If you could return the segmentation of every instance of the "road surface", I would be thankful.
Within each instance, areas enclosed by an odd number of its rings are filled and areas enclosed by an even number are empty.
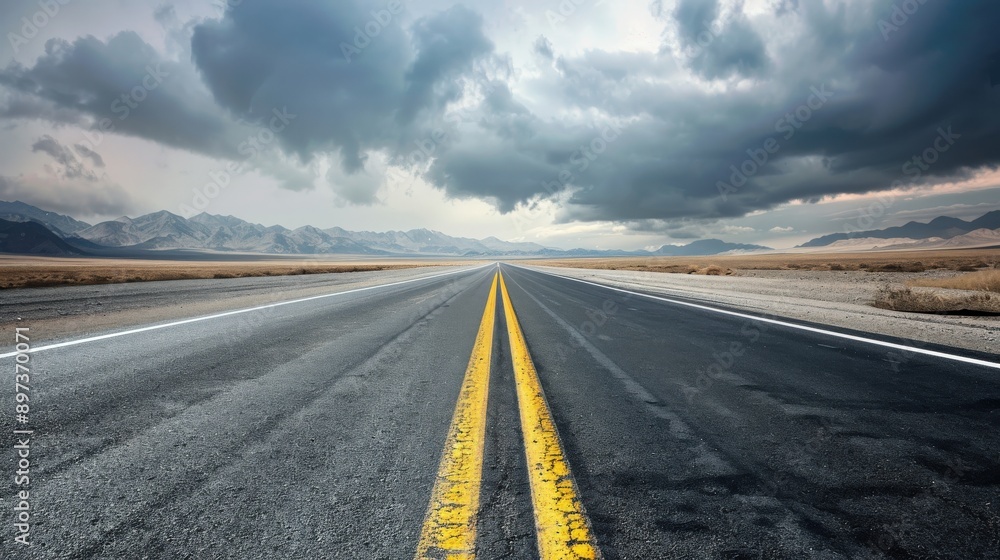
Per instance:
[[[1000,367],[996,356],[909,343],[655,298],[504,264],[472,267],[235,313],[39,342],[30,341],[27,422],[16,418],[14,332],[4,334],[2,407],[8,450],[4,455],[2,558],[412,558],[417,557],[540,558],[996,558],[1000,549]],[[18,493],[27,490],[30,547],[16,542]],[[15,485],[19,451],[29,449],[30,484]]]

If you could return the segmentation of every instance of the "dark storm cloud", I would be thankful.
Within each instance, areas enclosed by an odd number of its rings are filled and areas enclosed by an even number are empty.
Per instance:
[[[555,57],[552,44],[545,36],[539,36],[536,40],[533,46],[535,53],[547,60],[553,60]]]
[[[167,60],[133,32],[122,32],[105,42],[91,37],[48,43],[45,54],[29,67],[13,63],[0,72],[0,116],[81,126],[109,116],[119,132],[230,159],[246,128],[234,122],[268,118],[276,108],[295,115],[294,123],[277,133],[277,145],[306,163],[318,154],[337,155],[341,165],[328,175],[350,203],[367,204],[376,200],[380,167],[369,162],[372,152],[385,153],[390,163],[410,167],[451,196],[489,198],[504,212],[546,198],[560,199],[562,220],[614,220],[683,237],[696,227],[672,228],[667,222],[689,219],[711,222],[798,200],[955,179],[1000,164],[1000,57],[1000,3],[984,0],[919,3],[905,11],[892,4],[781,1],[769,16],[746,16],[739,2],[682,0],[669,10],[654,2],[653,13],[663,25],[664,41],[659,52],[625,52],[609,47],[559,54],[540,36],[529,53],[551,61],[516,79],[509,57],[496,53],[479,14],[463,6],[413,15],[399,4],[372,0],[271,2],[243,0],[216,18],[191,24],[190,59]],[[112,106],[159,67],[169,75],[119,122]]]
[[[73,153],[70,149],[60,143],[52,137],[48,135],[44,135],[35,142],[32,146],[32,151],[45,153],[52,157],[60,167],[62,175],[69,179],[84,179],[90,181],[95,181],[99,178],[81,162]]]
[[[670,238],[680,240],[692,240],[705,237],[705,231],[699,228],[690,231],[688,230],[675,230],[663,232]]]
[[[790,13],[795,12],[798,8],[799,4],[799,0],[780,0],[778,4],[775,9],[776,15],[781,16]]]
[[[64,164],[71,160],[75,159],[73,155],[67,150],[56,140],[50,136],[45,135],[35,141],[32,147],[32,151],[46,153],[56,159],[59,163]]]
[[[473,61],[493,51],[493,45],[482,33],[482,17],[462,6],[456,6],[436,16],[420,20],[413,26],[412,33],[417,56],[406,75],[407,85],[402,106],[397,119],[403,124],[409,124],[418,112],[425,109],[440,113],[447,103],[461,98],[462,91],[455,81],[458,76],[473,69]]]
[[[767,65],[767,57],[762,39],[751,27],[739,9],[726,21],[720,21],[718,0],[680,0],[674,12],[680,38],[692,69],[707,79],[723,78],[735,74],[751,76],[761,73]]]
[[[353,175],[350,202],[372,203],[379,183],[363,180],[368,152],[382,150],[397,160],[441,125],[443,107],[462,96],[463,77],[473,72],[474,62],[492,53],[493,45],[482,32],[482,17],[461,5],[416,19],[409,18],[400,2],[357,0],[334,3],[316,0],[297,0],[279,3],[247,0],[231,5],[221,17],[191,25],[190,62],[166,59],[132,31],[123,31],[105,42],[93,37],[47,43],[45,54],[31,66],[12,63],[0,73],[6,96],[0,96],[0,116],[75,124],[98,132],[102,118],[113,132],[145,137],[153,141],[218,157],[239,160],[256,151],[243,148],[249,135],[258,131],[255,124],[268,122],[275,110],[294,117],[294,122],[277,132],[278,145],[307,163],[318,153],[338,153],[343,169]],[[169,7],[157,10],[154,17],[163,24],[176,16]],[[362,183],[372,185],[367,194],[360,193]]]
[[[490,120],[463,140],[461,152],[443,154],[436,162],[429,177],[455,195],[493,196],[503,209],[566,189],[574,191],[562,213],[562,220],[632,220],[692,218],[707,220],[739,216],[794,200],[814,201],[831,194],[856,193],[968,177],[973,170],[998,167],[1000,149],[1000,88],[990,87],[990,59],[1000,48],[994,23],[1000,20],[1000,3],[980,1],[960,4],[926,3],[885,40],[878,19],[892,17],[892,10],[872,13],[868,26],[850,26],[839,8],[829,10],[819,3],[787,4],[781,23],[796,18],[801,32],[794,48],[767,64],[755,82],[740,88],[726,87],[709,92],[671,86],[668,58],[592,50],[575,57],[559,57],[552,72],[541,77],[534,88],[551,92],[561,110],[600,111],[623,124],[619,139],[602,143],[596,130],[587,132],[563,122],[534,115],[501,116]],[[694,10],[680,26],[691,32],[702,14]],[[567,181],[557,181],[562,170],[571,172]]]
[[[235,112],[265,112],[278,105],[301,117],[281,135],[287,146],[307,161],[315,152],[338,151],[345,171],[358,172],[364,167],[367,150],[386,150],[392,155],[413,149],[412,142],[427,136],[426,125],[439,119],[443,106],[460,95],[458,77],[472,70],[472,62],[492,50],[492,43],[483,35],[481,17],[464,7],[455,7],[418,20],[407,28],[403,13],[392,15],[385,4],[358,0],[334,3],[302,0],[279,3],[247,0],[230,9],[222,20],[205,22],[195,28],[192,43],[194,59],[219,104]]]
[[[622,222],[632,233],[653,233],[680,240],[704,238],[712,232],[709,228],[713,224],[708,224],[703,221],[699,221],[683,218],[672,220],[646,219],[640,220],[630,220]]]
[[[234,130],[201,90],[190,68],[182,64],[165,60],[134,32],[124,31],[104,42],[92,36],[82,37],[72,42],[52,39],[45,44],[45,53],[30,68],[14,61],[0,72],[0,84],[7,88],[9,97],[0,104],[0,113],[7,117],[44,119],[54,122],[91,123],[90,144],[99,144],[99,133],[110,131],[147,138],[164,144],[214,155],[230,156],[235,154]]]
[[[680,0],[675,9],[673,15],[682,38],[689,42],[696,42],[699,34],[712,26],[719,14],[719,5],[718,0]],[[662,12],[657,15],[662,15]]]
[[[174,6],[169,4],[164,4],[155,9],[154,14],[154,19],[161,24],[165,25],[176,21],[176,10]]]
[[[75,144],[74,147],[77,152],[82,156],[90,160],[97,167],[106,167],[103,158],[100,154],[83,144]]]

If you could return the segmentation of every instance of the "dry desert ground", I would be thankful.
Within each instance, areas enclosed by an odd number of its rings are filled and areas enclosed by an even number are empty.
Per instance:
[[[392,270],[425,266],[437,266],[457,263],[440,260],[398,259],[352,259],[321,257],[276,258],[263,260],[190,261],[26,256],[0,255],[0,289],[99,284],[189,279],[213,279]]]

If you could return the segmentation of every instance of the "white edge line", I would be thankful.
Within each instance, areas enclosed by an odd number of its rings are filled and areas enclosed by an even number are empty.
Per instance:
[[[211,315],[191,318],[163,324],[154,325],[96,336],[73,340],[31,348],[27,353],[31,354],[43,351],[81,344],[155,330],[192,323],[250,312],[308,301],[400,285],[467,272],[472,272],[492,265],[488,264],[482,266],[457,270],[439,274],[354,289],[268,304],[260,306],[235,310]],[[0,354],[0,359],[13,357],[20,353],[16,351]]]
[[[629,290],[553,273],[523,266],[506,263],[513,267],[518,268],[620,292],[636,295],[647,298],[713,312],[782,326],[880,346],[971,364],[997,369],[1000,369],[1000,363],[992,362],[958,355],[915,347],[822,329],[814,327],[707,306]]]

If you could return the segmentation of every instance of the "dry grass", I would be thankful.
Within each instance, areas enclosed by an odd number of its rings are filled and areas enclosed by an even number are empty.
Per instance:
[[[898,311],[953,314],[1000,314],[1000,296],[992,294],[1000,294],[1000,269],[987,269],[948,278],[921,278],[908,281],[905,288],[884,287],[877,293],[873,306]],[[945,292],[934,290],[930,288],[942,288],[950,291]]]
[[[715,265],[711,265],[692,272],[693,274],[714,275],[730,275],[734,272],[732,270]]]
[[[991,269],[987,270],[982,270],[950,278],[934,279],[919,279],[908,282],[910,286],[930,287],[934,287],[963,290],[978,291],[1000,293],[1000,270],[996,269]]]
[[[0,289],[137,282],[188,279],[214,279],[373,271],[451,264],[443,262],[342,262],[336,263],[317,261],[312,262],[292,261],[221,262],[207,261],[162,261],[23,257],[7,257],[0,259]]]
[[[548,259],[531,262],[542,265],[611,270],[628,270],[688,274],[713,274],[705,271],[719,269],[723,275],[739,270],[859,271],[880,272],[923,272],[929,270],[975,271],[984,268],[1000,268],[1000,249],[962,249],[958,250],[825,254],[779,254],[688,257],[628,257],[606,258]]]
[[[908,287],[885,286],[877,292],[873,303],[874,307],[896,311],[937,314],[974,315],[989,315],[1000,314],[1000,298],[987,292],[971,293],[944,293],[932,290],[915,290]]]

